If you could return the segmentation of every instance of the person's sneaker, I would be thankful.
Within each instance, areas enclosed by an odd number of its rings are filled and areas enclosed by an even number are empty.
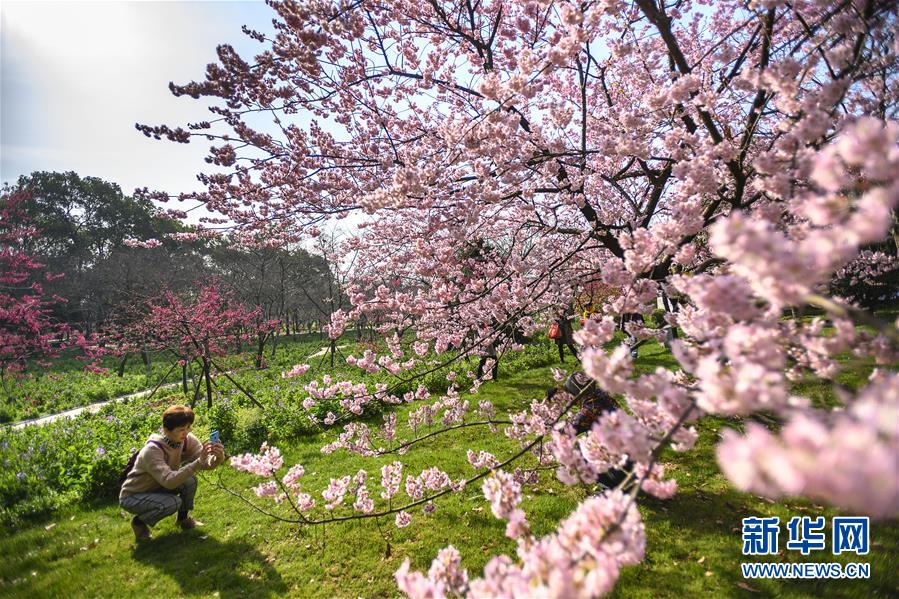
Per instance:
[[[149,527],[144,523],[135,517],[131,522],[131,526],[137,542],[147,541],[151,539],[151,535]]]
[[[203,523],[189,516],[185,517],[186,518],[176,520],[176,524],[183,530],[189,530],[204,525]]]

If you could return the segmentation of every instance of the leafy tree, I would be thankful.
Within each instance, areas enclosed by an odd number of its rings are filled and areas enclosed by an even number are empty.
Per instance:
[[[260,308],[260,319],[281,321],[287,333],[291,323],[297,332],[301,322],[317,316],[317,311],[311,311],[309,304],[318,297],[318,302],[328,294],[327,263],[319,256],[311,254],[301,248],[274,248],[259,244],[244,243],[236,244],[224,239],[215,245],[210,255],[214,264],[214,268],[221,281],[234,291],[239,301]],[[256,339],[256,362],[258,367],[262,367],[264,347],[267,341],[271,341],[273,357],[277,341],[274,330]]]
[[[21,176],[13,188],[29,197],[22,207],[35,226],[41,230],[41,235],[30,241],[28,249],[54,272],[63,272],[67,275],[47,284],[47,291],[65,299],[54,307],[56,317],[65,322],[76,323],[90,331],[96,329],[125,303],[134,302],[135,295],[154,294],[163,286],[177,289],[203,276],[202,255],[172,240],[149,256],[126,247],[125,241],[132,238],[154,238],[186,230],[179,222],[166,218],[148,199],[125,197],[118,185],[93,177],[82,177],[73,172],[35,172],[28,176]]]

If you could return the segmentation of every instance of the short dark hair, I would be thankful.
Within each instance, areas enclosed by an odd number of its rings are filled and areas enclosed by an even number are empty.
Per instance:
[[[164,428],[171,431],[177,428],[194,422],[195,418],[194,412],[189,406],[181,405],[172,405],[164,411],[162,419]]]

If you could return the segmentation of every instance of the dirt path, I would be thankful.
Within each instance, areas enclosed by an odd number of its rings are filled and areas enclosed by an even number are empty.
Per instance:
[[[317,352],[307,357],[309,359],[324,356],[330,349],[330,347],[325,347]],[[340,345],[336,346],[337,349],[344,349],[351,346],[349,344]]]

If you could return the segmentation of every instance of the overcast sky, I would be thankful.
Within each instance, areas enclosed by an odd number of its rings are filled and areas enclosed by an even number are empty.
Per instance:
[[[135,123],[180,125],[210,118],[206,101],[172,97],[167,84],[203,79],[207,63],[216,61],[215,47],[223,42],[233,44],[244,57],[257,53],[262,46],[243,35],[240,28],[243,23],[256,30],[270,31],[273,11],[261,1],[20,2],[4,0],[0,5],[0,107],[0,181],[13,183],[20,175],[38,171],[74,171],[82,176],[95,176],[119,184],[126,195],[143,186],[174,193],[199,189],[195,174],[209,166],[202,161],[209,144],[206,140],[185,145],[149,139],[135,129]]]

